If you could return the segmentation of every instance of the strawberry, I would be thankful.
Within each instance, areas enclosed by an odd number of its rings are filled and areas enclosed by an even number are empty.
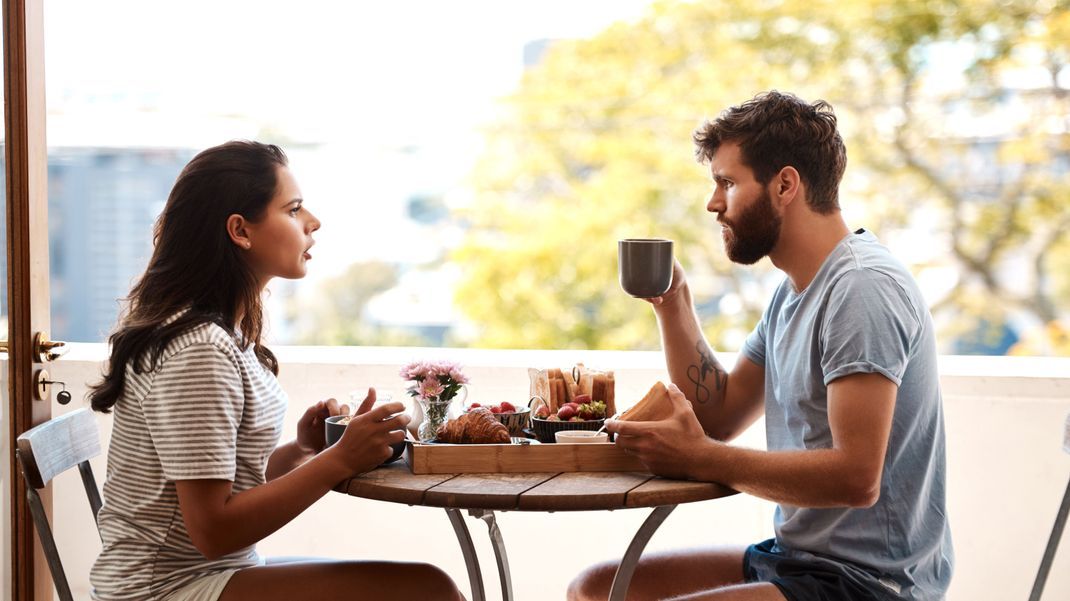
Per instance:
[[[476,408],[481,407],[481,404],[477,403],[473,403],[469,405],[469,410]]]
[[[545,419],[549,417],[549,408],[543,405],[537,409],[535,413],[535,417],[541,419]]]
[[[495,414],[499,414],[502,413],[501,408],[497,406],[491,406],[489,409],[491,413]]]
[[[576,409],[570,404],[566,404],[559,409],[557,413],[557,417],[562,421],[568,421],[572,418],[576,416]]]
[[[506,401],[500,404],[501,411],[504,413],[516,413],[516,408],[511,402]]]
[[[580,394],[575,396],[573,402],[580,405],[588,403],[592,400],[592,396],[585,394]]]

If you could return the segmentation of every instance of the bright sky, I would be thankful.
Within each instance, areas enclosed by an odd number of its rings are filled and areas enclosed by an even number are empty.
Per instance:
[[[49,107],[58,125],[64,121],[56,112],[121,105],[124,109],[153,107],[170,114],[247,115],[299,139],[319,141],[348,139],[401,141],[421,139],[431,132],[470,126],[489,111],[494,98],[509,91],[521,73],[523,44],[539,38],[590,36],[616,20],[636,17],[652,0],[484,0],[353,2],[330,0],[195,0],[167,3],[138,0],[48,0],[46,7],[46,71]],[[51,133],[55,142],[107,136],[104,131],[76,132],[66,126]],[[123,136],[122,123],[112,123],[113,136]],[[141,123],[129,135],[134,138],[145,133]]]
[[[405,216],[405,200],[415,192],[450,193],[465,176],[479,149],[478,126],[493,114],[496,99],[512,91],[522,74],[524,45],[538,39],[590,37],[616,21],[638,18],[653,0],[393,0],[372,2],[327,0],[187,0],[181,3],[134,0],[47,0],[45,7],[48,138],[51,146],[164,147],[204,148],[234,138],[257,138],[265,125],[288,140],[316,143],[315,149],[284,143],[308,206],[323,221],[304,293],[312,293],[314,281],[337,274],[353,261],[376,259],[412,264],[430,260],[448,241],[449,232],[417,231]],[[405,148],[419,148],[417,153],[398,152]]]

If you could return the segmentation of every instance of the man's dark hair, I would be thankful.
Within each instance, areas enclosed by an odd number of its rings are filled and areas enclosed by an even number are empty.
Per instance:
[[[695,131],[693,138],[696,148],[696,158],[703,163],[709,163],[722,143],[731,142],[739,145],[743,162],[754,171],[757,180],[765,186],[785,166],[794,167],[808,188],[808,204],[816,213],[829,214],[839,209],[838,187],[846,166],[846,152],[844,143],[837,130],[837,120],[831,105],[822,100],[809,104],[793,95],[772,90],[758,95],[740,105],[727,109],[713,121],[707,121]]]

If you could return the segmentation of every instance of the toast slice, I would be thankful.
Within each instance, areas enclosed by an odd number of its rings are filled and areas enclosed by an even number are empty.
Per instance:
[[[621,415],[618,419],[629,421],[656,421],[665,419],[671,416],[672,412],[671,402],[666,386],[658,380],[641,400]]]

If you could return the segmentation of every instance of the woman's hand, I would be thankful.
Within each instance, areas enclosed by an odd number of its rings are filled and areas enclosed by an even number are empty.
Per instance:
[[[326,444],[325,431],[325,420],[329,417],[349,412],[349,406],[341,404],[333,397],[319,402],[308,408],[298,422],[296,444],[301,451],[311,454],[317,454],[323,450]]]
[[[328,452],[337,460],[343,463],[351,474],[362,473],[375,468],[392,455],[391,445],[405,440],[405,428],[411,418],[404,414],[404,405],[400,402],[392,402],[373,407],[376,397],[375,389],[370,387],[368,395],[361,404],[339,440]]]

